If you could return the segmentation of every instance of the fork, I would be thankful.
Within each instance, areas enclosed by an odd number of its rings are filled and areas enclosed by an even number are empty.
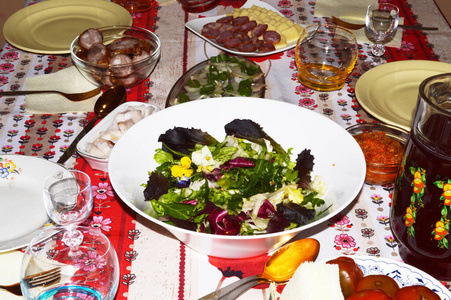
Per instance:
[[[33,288],[39,286],[46,286],[55,283],[60,280],[61,276],[61,269],[58,267],[56,268],[39,273],[28,276],[23,279],[25,283],[29,288]],[[6,290],[18,296],[22,295],[20,284],[20,282],[12,285],[0,285],[0,289]]]
[[[88,92],[76,93],[65,93],[60,91],[52,90],[38,90],[16,91],[0,91],[0,96],[14,96],[21,95],[36,94],[53,93],[57,93],[72,101],[76,101],[74,102],[85,100],[94,96],[100,93],[102,89],[102,86]]]
[[[365,24],[358,24],[347,22],[338,18],[332,15],[331,19],[332,23],[349,29],[356,30],[360,29],[366,26]],[[400,24],[397,26],[406,29],[416,30],[429,31],[435,31],[439,29],[435,27],[431,27],[413,26]]]

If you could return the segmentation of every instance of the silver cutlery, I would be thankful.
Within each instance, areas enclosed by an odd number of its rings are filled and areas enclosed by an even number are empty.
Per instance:
[[[331,19],[332,23],[349,29],[356,30],[363,28],[367,25],[364,24],[360,24],[352,23],[345,21],[342,20],[332,15]],[[405,29],[415,30],[426,31],[437,31],[438,29],[439,28],[434,27],[412,26],[408,25],[399,24],[398,27]]]
[[[45,286],[52,284],[60,280],[61,276],[61,271],[59,267],[43,272],[31,275],[23,279],[24,283],[30,287]],[[20,286],[20,282],[12,285],[0,285],[0,289],[4,289],[13,294],[20,296],[22,296],[22,292]]]
[[[63,96],[69,100],[77,102],[78,101],[82,101],[90,98],[98,94],[102,91],[102,87],[99,87],[95,89],[87,92],[77,93],[65,93],[60,91],[52,90],[36,90],[14,91],[2,91],[0,92],[0,96],[16,96],[20,95],[37,94],[42,94],[55,93],[59,94]]]

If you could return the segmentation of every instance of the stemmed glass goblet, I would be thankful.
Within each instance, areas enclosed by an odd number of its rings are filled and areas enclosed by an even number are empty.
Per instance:
[[[366,17],[366,28],[368,32],[375,41],[375,44],[372,49],[372,53],[376,59],[372,66],[380,65],[380,58],[385,52],[385,47],[382,43],[387,40],[394,35],[396,31],[398,26],[399,14],[399,9],[395,5],[387,3],[375,3],[368,6]]]
[[[73,250],[69,254],[75,256],[77,253],[77,247],[83,242],[83,236],[82,232],[76,229],[76,225],[80,224],[88,218],[91,212],[93,205],[93,195],[90,177],[84,172],[76,170],[60,171],[46,178],[44,182],[44,204],[47,212],[51,219],[59,225],[66,226],[68,230],[64,232],[63,242]]]
[[[47,177],[44,181],[44,203],[47,212],[51,219],[60,226],[52,226],[43,230],[31,241],[24,254],[21,271],[21,289],[26,300],[48,300],[52,299],[65,300],[113,300],[118,288],[119,278],[119,270],[117,254],[107,237],[99,230],[89,227],[77,226],[89,217],[93,206],[93,195],[90,177],[86,173],[76,170],[64,170]],[[49,272],[59,272],[60,277],[50,280],[29,281],[34,275]]]

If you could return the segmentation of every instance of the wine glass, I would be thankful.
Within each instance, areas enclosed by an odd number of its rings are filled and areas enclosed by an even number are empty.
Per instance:
[[[383,43],[395,34],[398,26],[399,13],[399,9],[395,5],[387,3],[375,3],[368,6],[366,17],[366,28],[368,32],[372,37],[376,41],[372,49],[372,53],[376,59],[372,66],[380,65],[380,58],[385,52],[385,47]]]
[[[119,280],[119,266],[116,252],[106,236],[98,230],[89,227],[75,226],[75,230],[80,231],[83,235],[83,240],[78,247],[81,255],[74,257],[68,254],[73,250],[62,241],[64,236],[70,229],[65,226],[54,226],[43,230],[32,240],[25,251],[20,273],[21,289],[25,299],[30,300],[64,299],[69,300],[112,300],[117,292]],[[59,270],[60,274],[59,278],[48,283],[30,284],[29,278],[37,274],[55,269]]]
[[[44,184],[44,203],[47,213],[54,222],[60,225],[69,227],[65,232],[63,239],[64,243],[72,249],[69,255],[77,255],[77,246],[81,244],[83,237],[82,233],[74,227],[86,220],[90,214],[93,206],[93,195],[90,177],[84,172],[76,170],[59,171],[45,179]]]

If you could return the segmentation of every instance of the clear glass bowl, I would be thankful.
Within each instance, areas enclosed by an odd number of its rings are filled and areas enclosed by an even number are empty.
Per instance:
[[[120,38],[136,38],[147,41],[150,45],[151,53],[149,57],[127,64],[116,65],[112,68],[124,68],[133,67],[133,72],[125,76],[121,76],[114,73],[110,65],[103,65],[92,63],[80,57],[79,36],[74,39],[70,46],[71,56],[74,64],[85,78],[95,85],[110,87],[116,85],[122,85],[127,88],[133,87],[143,82],[152,72],[159,61],[161,45],[160,40],[157,35],[147,29],[130,26],[109,26],[96,29],[102,33],[103,37],[103,43],[107,45]]]
[[[106,236],[98,230],[91,227],[77,226],[52,226],[44,229],[34,237],[24,252],[20,273],[21,289],[26,300],[46,299],[91,299],[114,300],[117,292],[120,278],[120,269],[116,251]],[[78,247],[68,246],[62,238],[73,230],[81,232],[83,239]],[[42,278],[37,281],[31,282],[30,277],[46,271],[46,278],[50,277],[54,280],[46,280]],[[59,277],[50,276],[48,273],[60,273]]]
[[[394,183],[397,177],[399,167],[401,163],[383,163],[369,162],[366,156],[366,174],[365,183],[379,185]],[[409,134],[406,130],[392,125],[377,123],[366,123],[364,124],[358,124],[351,126],[346,129],[353,136],[367,132],[376,132],[381,131],[385,132],[385,136],[391,139],[399,142],[405,147]]]

